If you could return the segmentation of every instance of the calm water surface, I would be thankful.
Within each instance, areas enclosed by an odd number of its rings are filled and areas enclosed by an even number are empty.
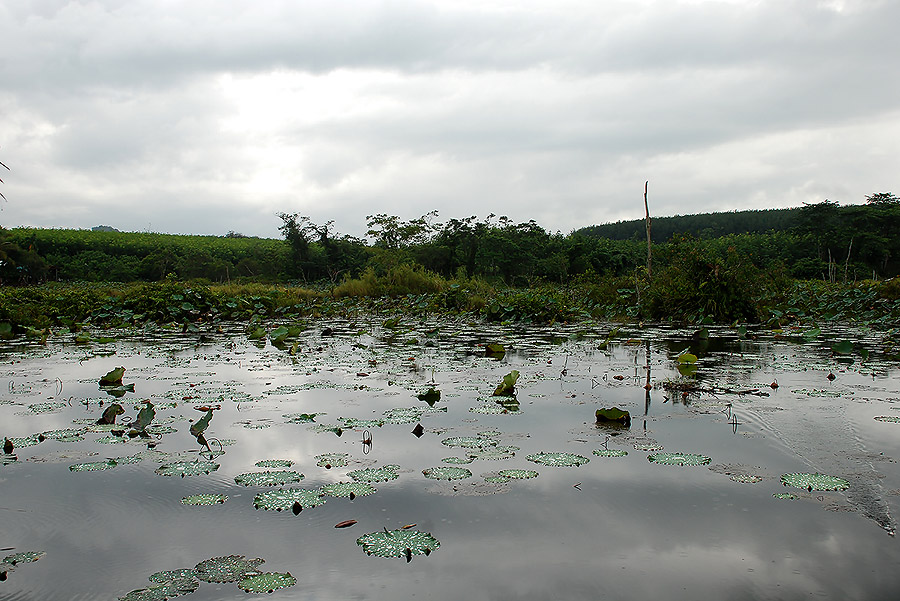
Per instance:
[[[7,344],[0,352],[0,436],[21,439],[54,429],[83,429],[114,401],[126,408],[119,421],[135,418],[144,398],[155,404],[157,437],[109,443],[105,432],[85,432],[81,441],[45,441],[13,450],[18,460],[0,466],[0,558],[23,551],[45,552],[38,562],[18,564],[0,584],[0,600],[112,600],[151,585],[148,576],[228,554],[265,559],[259,570],[292,573],[297,584],[265,596],[269,599],[537,599],[843,599],[895,599],[900,593],[900,546],[893,535],[900,496],[900,423],[874,418],[900,418],[900,388],[896,364],[832,356],[827,339],[803,343],[761,334],[757,340],[739,340],[732,330],[713,331],[709,340],[692,340],[689,332],[635,327],[604,343],[611,328],[602,324],[575,328],[504,327],[462,322],[405,323],[387,330],[377,320],[311,324],[291,348],[250,341],[237,330],[226,334],[132,333],[110,343],[86,345],[51,340],[46,347]],[[350,479],[348,471],[397,464],[398,478],[372,484],[378,492],[353,499],[328,497],[326,503],[299,512],[254,509],[254,497],[275,487],[236,485],[238,474],[267,471],[254,463],[269,459],[289,459],[305,479],[287,487],[311,489]],[[206,435],[226,442],[214,472],[181,478],[158,475],[154,470],[175,460],[198,460],[200,447],[187,430],[203,404],[219,404]],[[366,555],[356,538],[410,524],[438,539],[441,546],[428,555],[388,558]],[[496,447],[514,447],[507,458],[450,464],[471,450],[441,442],[472,435],[491,439]],[[851,488],[830,492],[784,487],[780,476],[800,471],[845,478]],[[699,357],[692,381],[701,391],[666,390],[665,383],[678,380],[676,356],[687,348]],[[519,370],[515,411],[497,415],[494,389],[510,370]],[[254,598],[231,583],[202,583],[186,600]],[[117,399],[98,388],[97,379],[120,364],[134,390]],[[632,413],[628,429],[596,427],[594,410],[615,405]],[[571,453],[590,460],[577,467],[551,467],[526,459],[539,452]],[[380,420],[391,408],[421,408],[421,418],[408,423],[354,424],[345,419]],[[711,459],[707,465],[665,465],[647,460],[658,452],[701,454]],[[422,471],[440,466],[467,468],[473,475],[454,481],[429,480]],[[99,471],[71,471],[79,463],[135,456],[135,461]],[[202,493],[227,495],[225,503],[209,506],[183,505],[182,497]],[[536,478],[498,483],[491,478],[506,469],[536,470]],[[319,467],[316,455],[346,452],[349,466]],[[484,343],[502,343],[508,351],[502,359],[484,357]],[[416,396],[434,386],[442,395],[432,409]],[[853,332],[831,332],[830,337],[869,344]],[[291,423],[291,414],[316,413],[315,423]],[[626,451],[620,458],[595,455],[600,450]],[[353,519],[355,526],[336,530],[335,523]],[[343,426],[339,435],[316,425]]]

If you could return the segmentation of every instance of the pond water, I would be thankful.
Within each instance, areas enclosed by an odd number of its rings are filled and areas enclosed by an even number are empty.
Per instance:
[[[404,322],[391,329],[372,319],[311,324],[286,346],[248,340],[239,327],[200,334],[149,330],[87,345],[52,338],[45,346],[7,343],[0,351],[0,436],[16,443],[0,466],[0,557],[18,557],[1,564],[0,600],[160,599],[168,596],[149,577],[231,555],[266,561],[246,567],[284,584],[266,599],[664,599],[888,599],[900,592],[900,546],[893,534],[900,496],[900,395],[897,365],[857,352],[868,344],[861,333],[828,331],[813,342],[761,333],[748,341],[732,330],[711,330],[707,340],[667,328],[624,328],[608,340],[612,326],[601,324],[562,327],[500,326],[460,321]],[[239,589],[236,574],[198,580],[193,572],[178,585],[192,600],[248,599],[257,595]],[[155,408],[149,438],[117,436],[92,425],[113,402],[125,408],[117,424],[136,419],[147,398]],[[840,491],[785,486],[782,476],[805,473],[833,476]],[[630,427],[597,426],[594,411],[614,405],[631,412]],[[124,389],[113,396],[98,387],[99,378],[117,366],[125,366]],[[204,431],[211,453],[188,430],[205,415],[202,406],[218,406]],[[491,395],[513,369],[520,373],[513,398]],[[359,543],[380,538],[398,556],[386,557]],[[834,356],[830,343],[850,339],[857,353]],[[221,495],[213,505],[184,504],[193,495]],[[485,343],[501,343],[507,352],[500,358],[485,356]],[[699,360],[681,365],[690,377],[679,374],[677,356],[686,349]],[[279,486],[249,478],[291,479],[291,470],[304,478]],[[282,511],[264,508],[282,488]],[[373,477],[387,481],[326,487]],[[441,398],[417,398],[433,388]],[[197,475],[177,474],[200,466]]]

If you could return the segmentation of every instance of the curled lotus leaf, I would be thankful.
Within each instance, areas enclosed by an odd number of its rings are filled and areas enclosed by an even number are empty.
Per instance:
[[[321,492],[326,495],[338,497],[365,496],[376,492],[376,488],[365,482],[353,481],[355,482],[337,482],[326,485],[321,488]]]
[[[349,465],[349,461],[350,455],[346,453],[324,453],[316,456],[317,466],[326,468],[335,467],[344,467]]]
[[[119,464],[114,460],[108,460],[106,461],[100,461],[80,463],[69,466],[70,471],[76,472],[91,471],[96,471],[114,468]]]
[[[873,418],[878,421],[892,423],[900,423],[900,417],[896,416],[877,416]]]
[[[237,582],[250,573],[256,573],[258,567],[266,561],[260,558],[252,559],[246,559],[241,555],[232,555],[212,558],[202,561],[195,566],[196,576],[199,580],[212,583],[222,583]]]
[[[661,453],[654,453],[648,457],[648,461],[664,465],[694,466],[705,465],[711,463],[711,458],[704,455],[692,453],[676,453],[665,452]]]
[[[84,429],[70,429],[61,429],[46,431],[41,434],[45,439],[52,439],[61,442],[76,442],[84,440]]]
[[[247,486],[278,486],[301,481],[305,476],[298,472],[291,470],[281,470],[277,471],[243,473],[234,478],[235,483]]]
[[[272,459],[268,460],[262,460],[255,463],[255,467],[266,468],[287,468],[292,466],[294,462],[292,460],[282,459]]]
[[[6,556],[2,561],[2,563],[14,566],[20,563],[29,563],[37,561],[46,555],[46,552],[40,551],[41,552],[29,551],[27,552],[22,552]]]
[[[250,593],[271,593],[278,589],[286,588],[295,585],[298,580],[289,573],[266,572],[247,576],[239,581],[237,585],[241,590]]]
[[[628,455],[628,451],[616,449],[614,450],[602,449],[600,450],[594,450],[593,453],[594,455],[602,457],[623,457]]]
[[[124,596],[119,598],[119,601],[162,601],[191,593],[195,591],[199,588],[200,583],[196,580],[192,578],[183,578],[152,585],[144,589],[138,589],[130,592]]]
[[[462,436],[460,437],[452,437],[442,440],[441,443],[449,447],[476,448],[481,448],[489,446],[494,446],[498,445],[498,441],[490,438],[475,436]]]
[[[398,474],[399,466],[395,465],[387,465],[380,468],[365,468],[348,472],[348,476],[354,480],[360,482],[385,482],[399,478]]]
[[[788,485],[802,489],[824,491],[841,491],[850,487],[849,481],[838,477],[817,473],[789,473],[781,476],[782,485]]]
[[[467,456],[474,460],[475,459],[492,460],[506,460],[515,457],[515,453],[521,448],[514,446],[497,446],[477,449],[468,451]]]
[[[151,582],[158,583],[163,583],[181,579],[193,579],[197,577],[197,571],[193,568],[183,568],[183,569],[160,571],[153,574],[148,578]]]
[[[271,490],[258,494],[254,499],[254,508],[259,509],[281,511],[294,509],[295,505],[301,509],[311,508],[325,503],[326,501],[320,490],[316,489],[312,490],[308,489],[278,489],[276,490]]]
[[[462,458],[460,457],[448,457],[441,460],[443,463],[452,464],[468,464],[473,462],[475,458],[471,457]]]
[[[539,474],[537,471],[520,469],[508,469],[499,471],[499,475],[508,479],[527,479],[536,478]]]
[[[155,470],[155,474],[166,476],[193,476],[210,473],[219,469],[219,464],[211,461],[200,460],[194,461],[178,461],[163,465]]]
[[[526,459],[535,463],[553,467],[578,467],[591,461],[587,458],[576,454],[561,452],[542,452],[526,456]]]
[[[191,495],[182,498],[181,503],[185,505],[200,506],[205,506],[225,503],[224,502],[228,499],[227,495],[207,493]]]
[[[443,467],[434,467],[423,470],[423,475],[428,478],[439,480],[452,480],[468,478],[472,476],[472,472],[465,468],[445,466]]]
[[[399,529],[390,531],[385,530],[374,532],[364,535],[357,539],[357,544],[361,546],[367,555],[375,555],[381,557],[405,557],[409,558],[413,555],[423,554],[428,555],[440,546],[440,542],[429,533],[411,529],[406,530]]]

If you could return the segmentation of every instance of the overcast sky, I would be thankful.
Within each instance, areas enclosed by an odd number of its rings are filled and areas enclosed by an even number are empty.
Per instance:
[[[80,228],[106,224],[122,230],[279,237],[277,212],[308,214],[316,224],[334,219],[337,233],[365,234],[367,214],[388,213],[408,220],[438,209],[438,221],[493,213],[565,233],[586,225],[643,217],[643,185],[649,179],[650,213],[659,216],[714,211],[787,207],[827,199],[856,204],[874,192],[900,192],[900,76],[896,35],[900,0],[822,0],[449,0],[445,1],[255,0],[17,0],[0,5],[0,158],[12,171],[2,170],[0,225]]]

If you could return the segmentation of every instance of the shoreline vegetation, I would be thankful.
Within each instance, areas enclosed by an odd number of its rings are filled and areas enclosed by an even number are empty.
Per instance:
[[[837,322],[855,323],[880,331],[891,340],[900,326],[900,261],[900,198],[883,192],[869,197],[865,205],[841,206],[829,201],[800,208],[654,219],[654,231],[673,232],[666,241],[652,243],[653,277],[647,271],[647,241],[643,238],[643,220],[588,228],[565,235],[549,233],[532,221],[516,224],[504,217],[455,219],[436,224],[436,212],[408,221],[382,214],[367,217],[371,242],[334,233],[332,221],[320,226],[297,214],[281,214],[283,240],[252,238],[231,231],[227,236],[184,236],[126,232],[21,228],[0,229],[0,337],[41,336],[84,328],[119,328],[153,322],[186,329],[225,320],[240,320],[261,326],[301,319],[372,313],[404,319],[432,315],[461,315],[493,321],[547,323],[589,320],[699,324],[808,329]]]

